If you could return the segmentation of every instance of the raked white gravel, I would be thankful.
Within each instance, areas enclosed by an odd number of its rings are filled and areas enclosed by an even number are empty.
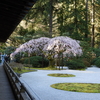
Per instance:
[[[72,82],[81,83],[100,83],[100,68],[98,68],[94,66],[95,67],[90,67],[86,70],[85,71],[69,70],[40,70],[33,72],[25,73],[21,75],[20,79],[25,85],[29,90],[31,93],[36,99],[37,100],[100,100],[100,93],[89,93],[73,92],[67,91],[55,89],[49,86],[56,83],[74,83]],[[64,73],[76,75],[76,77],[55,77],[50,76],[46,75],[51,73]]]

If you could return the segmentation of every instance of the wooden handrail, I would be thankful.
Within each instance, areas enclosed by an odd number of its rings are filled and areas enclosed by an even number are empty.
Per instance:
[[[12,88],[17,99],[18,100],[36,100],[30,92],[25,86],[24,83],[22,83],[17,75],[13,70],[8,64],[6,61],[4,61],[3,66],[7,75],[8,78],[10,82]]]

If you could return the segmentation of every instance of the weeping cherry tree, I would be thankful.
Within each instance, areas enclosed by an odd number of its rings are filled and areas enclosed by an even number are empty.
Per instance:
[[[71,56],[81,56],[82,54],[82,49],[79,44],[79,41],[72,39],[66,36],[58,36],[60,37],[55,37],[51,39],[46,37],[42,37],[37,39],[33,39],[21,45],[16,49],[14,53],[11,54],[11,56],[15,56],[17,53],[26,52],[27,52],[30,57],[33,53],[37,56],[38,55],[42,55],[40,56],[44,55],[49,61],[49,66],[54,67],[55,63],[54,65],[55,60],[59,60],[59,65],[60,63],[60,58],[65,58],[66,56],[70,57]]]
[[[73,56],[81,56],[82,54],[82,49],[79,44],[79,41],[72,39],[66,36],[60,36],[58,37],[53,38],[48,42],[49,43],[45,45],[43,50],[45,54],[45,56],[49,59],[50,63],[50,66],[53,67],[54,67],[54,63],[56,59],[57,61],[57,58],[60,66],[60,58],[65,58],[66,56],[70,56],[68,57]]]

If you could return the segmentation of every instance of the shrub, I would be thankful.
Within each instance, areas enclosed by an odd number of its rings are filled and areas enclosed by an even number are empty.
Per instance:
[[[99,57],[100,55],[100,49],[94,48],[94,52],[96,55],[96,57]]]
[[[23,62],[25,63],[23,64],[30,64],[30,56],[29,58],[25,58]]]
[[[86,60],[84,61],[86,61],[91,64],[92,60],[96,57],[95,52],[92,51],[94,51],[92,47],[91,49],[90,43],[89,43],[85,41],[81,41],[80,44],[82,48],[83,53],[82,58]]]
[[[21,59],[21,63],[26,64],[30,64],[34,67],[38,68],[47,67],[49,65],[49,61],[47,59],[40,56],[32,56],[34,57],[29,57],[23,58]]]
[[[67,62],[67,65],[69,69],[85,69],[86,68],[84,64],[81,60],[77,59],[78,60],[71,60]]]
[[[30,63],[31,63],[33,67],[40,67],[40,63],[38,62],[42,61],[37,57],[31,57],[30,59]]]
[[[96,65],[96,66],[100,68],[100,58],[98,59],[93,63]]]
[[[85,60],[83,61],[85,66],[90,67],[92,65],[87,61]]]
[[[82,60],[85,66],[90,67],[91,66],[91,62],[89,62],[86,58],[82,58]]]
[[[47,67],[49,65],[49,61],[47,59],[40,56],[34,56],[30,58],[30,61],[33,67],[40,67],[38,68]]]
[[[98,57],[92,60],[92,65],[95,65],[95,62],[100,59],[100,57]]]
[[[15,62],[20,63],[20,59],[21,59],[20,53],[19,53],[15,55]]]
[[[30,59],[27,57],[22,58],[20,59],[20,63],[24,64],[26,60],[26,59]]]

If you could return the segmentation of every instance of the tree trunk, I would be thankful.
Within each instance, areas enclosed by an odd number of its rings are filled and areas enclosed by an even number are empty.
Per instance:
[[[62,55],[62,71],[63,69],[63,64],[64,66],[63,61],[64,63],[63,59],[64,61],[63,56],[63,52]]]
[[[74,1],[75,5],[74,8],[75,6],[75,20],[74,18],[75,24],[75,33],[76,33],[78,29],[77,26],[77,0]]]
[[[92,30],[91,43],[91,47],[94,47],[95,37],[95,10],[94,1],[96,0],[92,0]]]
[[[54,60],[53,59],[49,59],[49,67],[54,68],[55,64],[54,66]]]
[[[85,13],[86,17],[86,30],[85,37],[87,41],[88,38],[88,32],[87,34],[88,30],[88,0],[84,1],[86,2],[86,15]]]
[[[50,2],[50,8],[49,21],[49,34],[51,38],[52,36],[52,22],[53,10],[53,6],[52,8],[53,4],[53,0],[48,1]]]

